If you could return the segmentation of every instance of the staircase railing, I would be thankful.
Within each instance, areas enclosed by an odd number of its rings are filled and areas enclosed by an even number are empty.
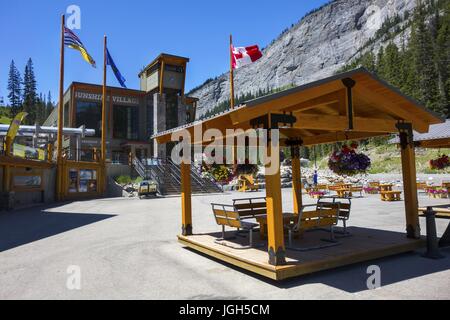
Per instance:
[[[205,192],[209,191],[208,190],[205,186],[205,184],[203,180],[197,173],[193,167],[191,169],[191,177],[194,182]],[[172,162],[172,160],[168,159],[168,162],[171,168],[176,172],[180,179],[180,184],[181,182],[181,171],[179,167]]]

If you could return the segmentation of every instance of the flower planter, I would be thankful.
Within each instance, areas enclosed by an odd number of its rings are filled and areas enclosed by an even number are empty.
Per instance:
[[[339,175],[344,176],[350,176],[358,174],[362,174],[367,172],[371,165],[371,161],[369,157],[362,153],[357,153],[358,144],[354,143],[349,146],[345,145],[338,151],[333,152],[329,159],[328,165],[330,170]]]

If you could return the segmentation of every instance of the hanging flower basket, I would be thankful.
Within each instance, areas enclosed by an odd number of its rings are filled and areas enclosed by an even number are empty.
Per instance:
[[[447,155],[443,155],[437,159],[434,160],[430,160],[430,168],[433,170],[442,170],[448,167],[450,167],[450,160],[448,156]]]
[[[362,174],[367,172],[371,165],[371,161],[369,157],[362,153],[357,152],[358,147],[359,147],[357,143],[353,143],[349,146],[345,144],[340,150],[333,152],[329,159],[328,165],[330,170],[339,175],[344,176],[352,176],[358,174]]]

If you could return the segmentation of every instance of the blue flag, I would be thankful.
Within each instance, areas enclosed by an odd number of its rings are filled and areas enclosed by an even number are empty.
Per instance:
[[[110,65],[118,81],[123,88],[127,88],[125,84],[126,80],[121,74],[111,56],[108,49],[107,50],[107,65]]]

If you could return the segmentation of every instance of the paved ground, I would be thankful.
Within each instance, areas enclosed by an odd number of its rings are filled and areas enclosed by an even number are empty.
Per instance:
[[[129,199],[109,199],[80,202],[46,208],[29,209],[7,214],[0,214],[0,299],[229,299],[450,299],[450,250],[443,251],[445,259],[435,261],[422,258],[419,253],[412,253],[323,272],[279,283],[273,282],[233,268],[183,248],[175,241],[180,229],[180,198],[175,198],[141,200]],[[382,203],[376,195],[354,200],[351,225],[370,227],[403,232],[405,228],[403,208],[404,203]],[[231,199],[250,195],[232,193],[223,195],[194,196],[193,205],[194,232],[217,231],[209,206],[211,202],[230,202]],[[382,274],[382,288],[369,291],[367,287],[367,267],[374,264],[380,265]],[[68,266],[79,266],[81,270],[81,291],[67,290]],[[285,211],[292,210],[291,190],[283,190]],[[420,196],[421,205],[444,202]],[[438,227],[440,234],[445,230],[447,222],[440,221]]]

